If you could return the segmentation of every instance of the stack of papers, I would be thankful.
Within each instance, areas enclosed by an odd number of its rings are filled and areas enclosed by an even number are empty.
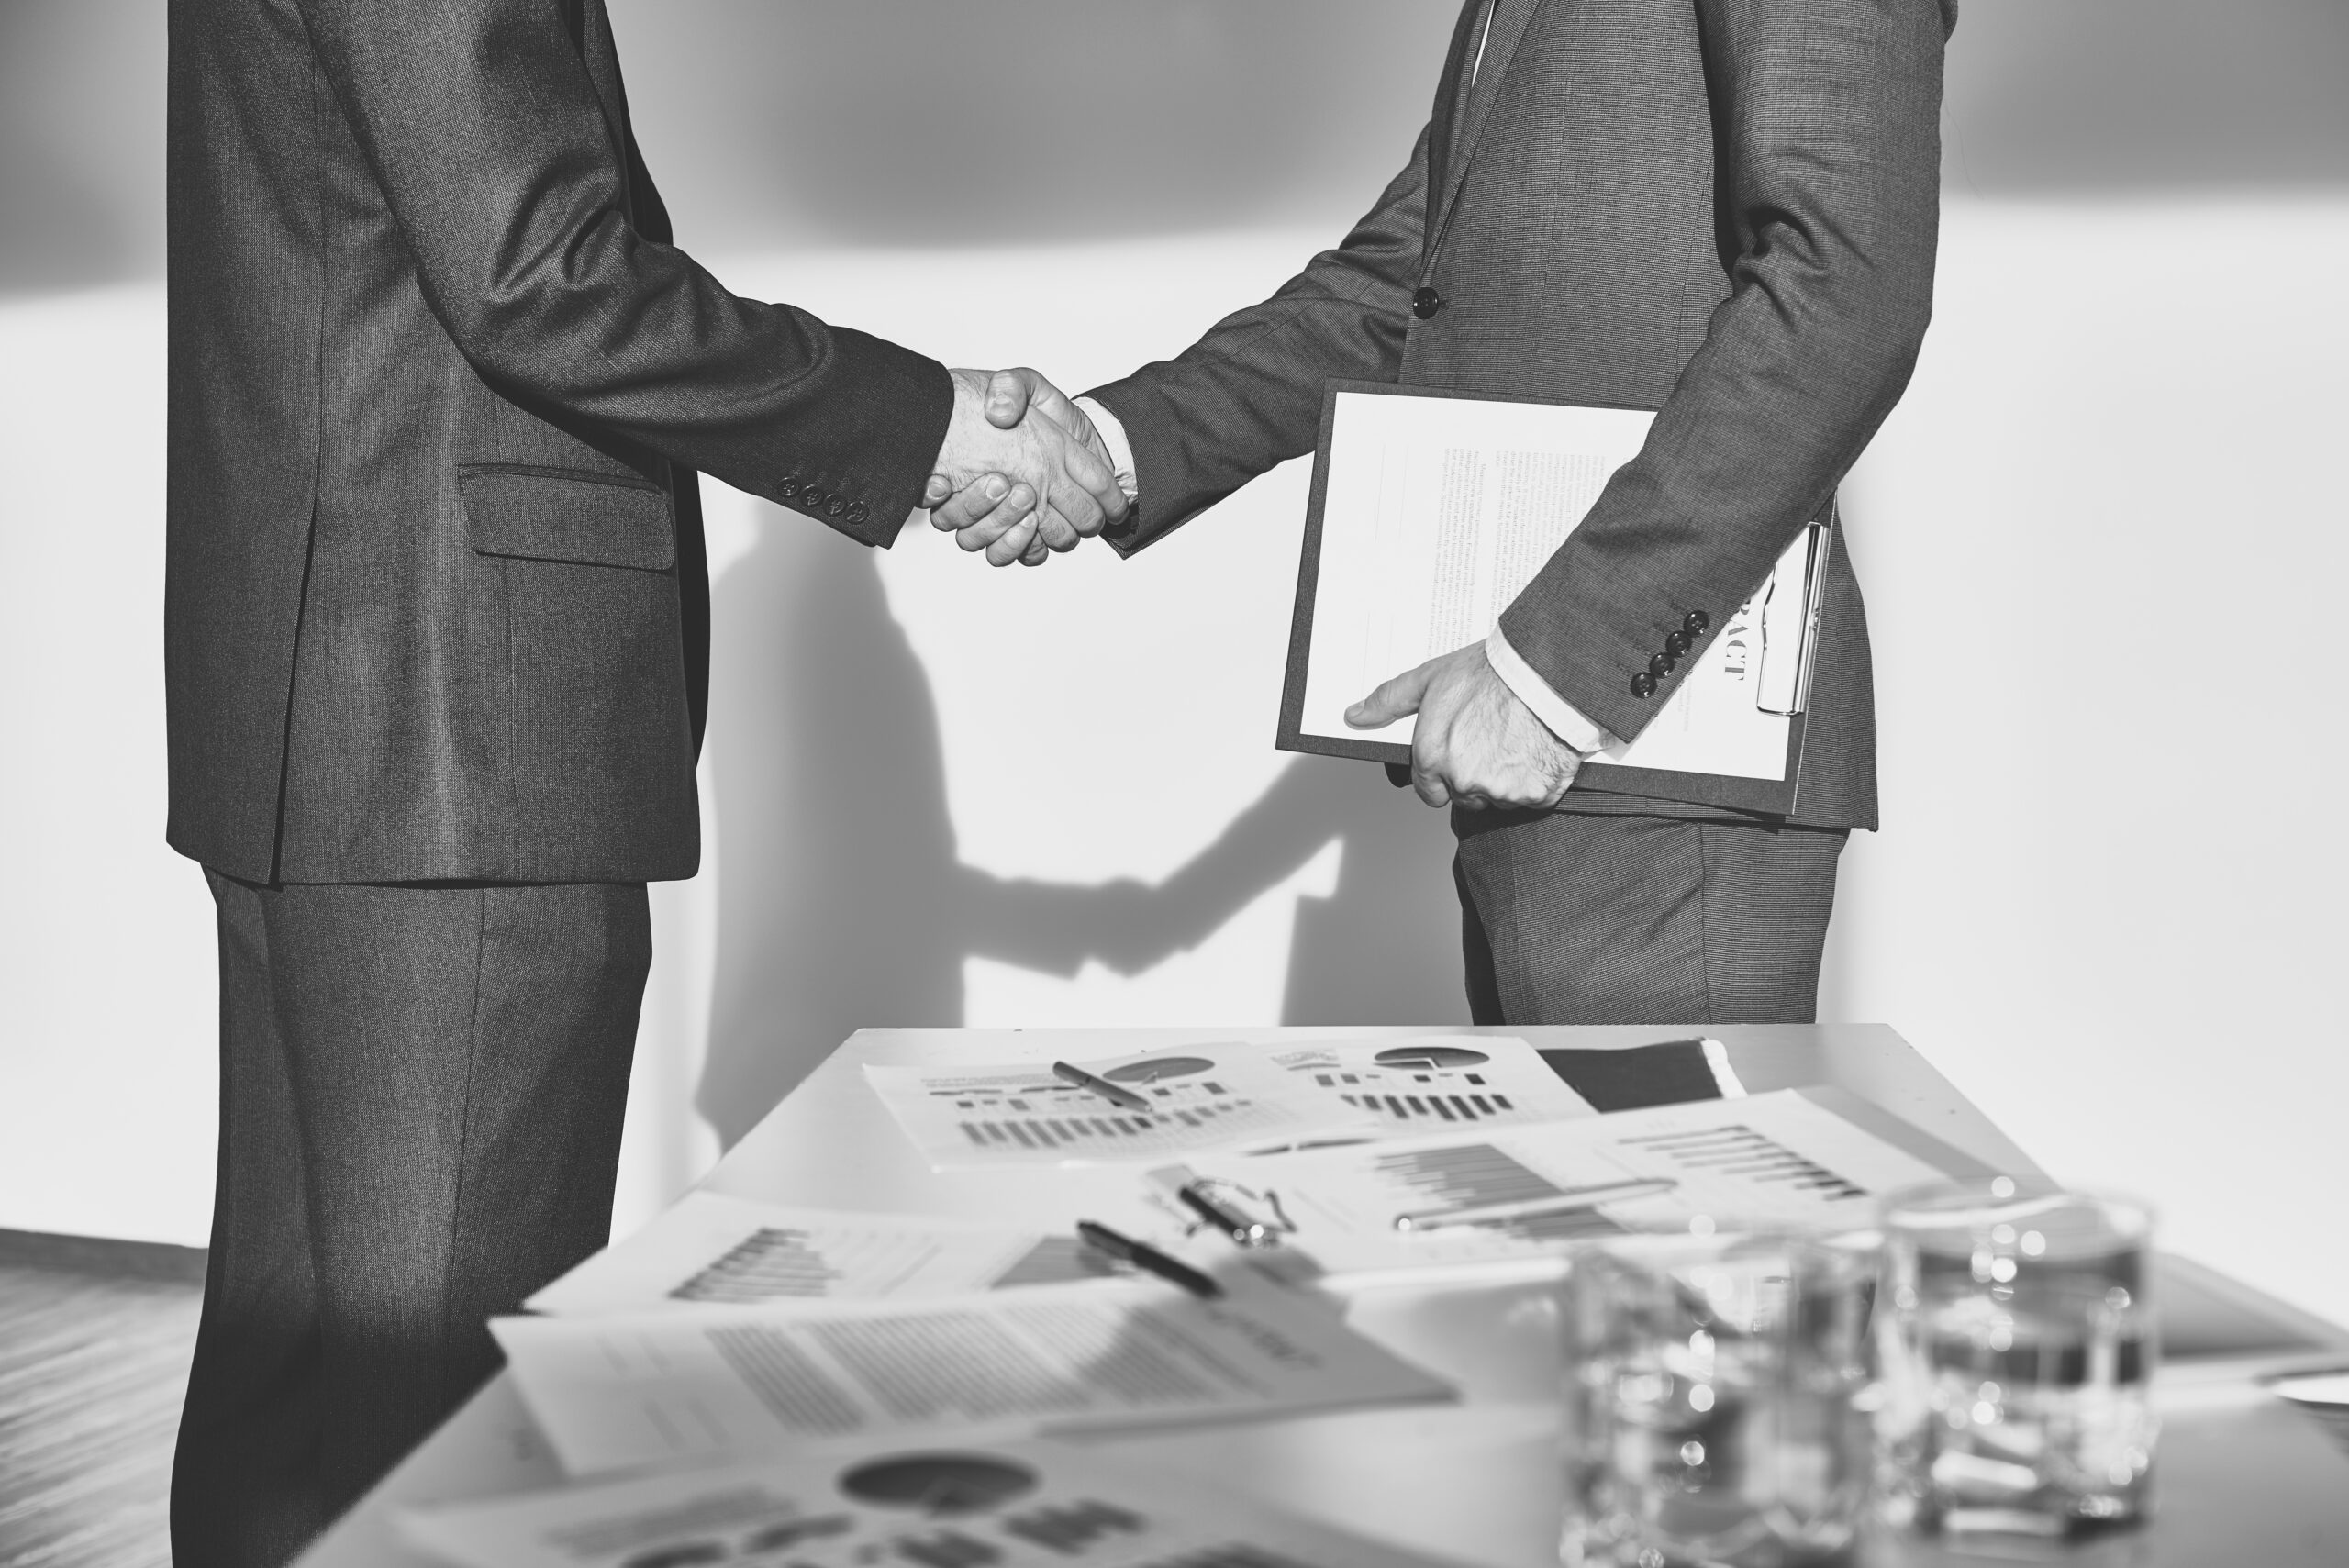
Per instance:
[[[1520,1039],[1431,1035],[1286,1046],[1209,1045],[1078,1064],[1148,1102],[1141,1111],[1029,1063],[958,1068],[867,1068],[868,1080],[907,1135],[940,1170],[1072,1168],[1074,1208],[1145,1225],[1139,1238],[1088,1232],[1164,1277],[1137,1276],[1073,1234],[1024,1226],[776,1206],[700,1193],[531,1298],[536,1314],[492,1323],[521,1398],[572,1484],[552,1493],[401,1513],[411,1543],[463,1568],[624,1568],[736,1561],[815,1568],[889,1562],[1172,1568],[1428,1568],[1423,1560],[1040,1440],[1447,1399],[1451,1388],[1349,1327],[1341,1303],[1309,1286],[1554,1264],[1566,1243],[1636,1231],[1865,1224],[1877,1194],[1973,1167],[1913,1128],[1838,1091],[1782,1092],[1599,1115]],[[1234,1246],[1252,1220],[1266,1244]]]

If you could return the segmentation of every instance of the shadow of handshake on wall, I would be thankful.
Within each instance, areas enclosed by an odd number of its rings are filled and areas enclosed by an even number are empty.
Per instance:
[[[711,1035],[696,1105],[729,1146],[841,1040],[861,1027],[956,1027],[966,1022],[964,966],[973,957],[1067,976],[1095,961],[1119,974],[1137,974],[1199,945],[1334,842],[1343,847],[1336,888],[1298,901],[1278,1020],[1287,1023],[1442,1023],[1465,1020],[1446,822],[1369,763],[1300,757],[1201,851],[1164,880],[1066,884],[999,877],[962,862],[954,844],[938,717],[927,675],[888,608],[874,558],[810,531],[763,527],[752,550],[718,582],[708,776],[718,909]]]

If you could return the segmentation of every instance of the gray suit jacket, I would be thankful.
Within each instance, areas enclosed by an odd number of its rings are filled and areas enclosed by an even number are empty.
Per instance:
[[[1141,502],[1109,540],[1124,553],[1141,548],[1274,463],[1312,449],[1328,379],[1377,380],[1661,409],[1642,453],[1613,477],[1586,519],[1501,618],[1511,645],[1568,701],[1619,737],[1637,736],[1694,661],[1682,656],[1650,692],[1638,679],[1696,611],[1717,634],[1806,520],[1817,516],[1906,385],[1929,317],[1937,226],[1941,72],[1952,0],[1498,0],[1474,88],[1468,84],[1484,0],[1469,0],[1413,159],[1351,235],[1264,303],[1230,316],[1183,354],[1096,391],[1133,445]],[[1864,611],[1848,557],[1831,559],[1797,823],[1873,828],[1876,820],[1872,688]],[[1603,770],[1587,770],[1560,809],[1720,816],[1603,790]],[[1424,319],[1412,306],[1423,289],[1442,301]]]
[[[707,680],[707,594],[694,470],[778,501],[870,544],[887,544],[917,501],[950,417],[952,384],[936,362],[794,309],[735,297],[671,244],[667,217],[638,156],[602,0],[172,0],[169,72],[169,506],[166,643],[173,845],[249,881],[633,881],[692,875],[699,855],[693,771]]]

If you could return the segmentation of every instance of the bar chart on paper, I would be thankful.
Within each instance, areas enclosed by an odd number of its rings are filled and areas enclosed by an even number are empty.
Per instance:
[[[859,1249],[856,1255],[842,1258],[832,1250],[841,1239],[790,1228],[761,1227],[667,1294],[677,1301],[736,1304],[863,1295],[883,1296],[904,1293],[977,1252],[979,1247],[961,1237],[930,1238],[914,1233],[874,1239],[884,1244]],[[987,1260],[987,1273],[969,1272],[965,1288],[999,1288],[1110,1276],[1114,1272],[1108,1261],[1073,1236],[1019,1237],[1015,1250]],[[842,1289],[853,1279],[862,1289]]]
[[[1516,1125],[1595,1115],[1592,1107],[1557,1075],[1526,1040],[1505,1037],[1432,1036],[1424,1038],[1326,1041],[1276,1052],[1272,1059],[1289,1075],[1291,1090],[1369,1117],[1397,1131],[1432,1132],[1469,1126]]]
[[[1734,1121],[1721,1126],[1622,1139],[1620,1146],[1651,1154],[1677,1173],[1708,1173],[1748,1184],[1761,1191],[1780,1188],[1791,1193],[1813,1195],[1822,1204],[1834,1205],[1869,1197],[1870,1189],[1743,1123]]]
[[[1686,1104],[1453,1138],[1423,1137],[1266,1159],[1212,1156],[1152,1176],[1154,1182],[1211,1181],[1280,1221],[1290,1237],[1334,1274],[1366,1273],[1425,1264],[1494,1262],[1537,1252],[1548,1243],[1635,1231],[1668,1233],[1699,1224],[1781,1223],[1842,1227],[1865,1219],[1869,1196],[1945,1174],[1920,1154],[1880,1137],[1799,1091],[1780,1091],[1738,1099]]]
[[[1363,1110],[1339,1102],[1299,1101],[1276,1067],[1250,1047],[1210,1047],[1088,1065],[1090,1071],[1144,1103],[1139,1109],[1058,1078],[1048,1069],[1024,1065],[963,1069],[865,1067],[868,1081],[908,1136],[938,1170],[1146,1161],[1189,1152],[1282,1140],[1364,1125],[1370,1119]]]
[[[692,1193],[649,1225],[582,1263],[528,1299],[530,1310],[558,1316],[648,1310],[680,1304],[718,1307],[957,1295],[1008,1286],[1100,1277],[1110,1271],[1108,1261],[1070,1235],[937,1218],[763,1204],[710,1192]]]
[[[1538,1173],[1503,1151],[1484,1143],[1397,1151],[1374,1162],[1383,1175],[1400,1189],[1419,1195],[1418,1204],[1398,1213],[1395,1219],[1441,1219],[1452,1214],[1485,1213],[1491,1217],[1483,1222],[1499,1233],[1532,1240],[1568,1240],[1623,1233],[1625,1228],[1601,1212],[1598,1203],[1608,1195],[1626,1199],[1643,1187],[1651,1191],[1660,1184],[1643,1184],[1629,1176],[1609,1176],[1574,1187]]]

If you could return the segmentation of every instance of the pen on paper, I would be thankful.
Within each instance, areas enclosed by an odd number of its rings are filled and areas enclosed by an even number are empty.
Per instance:
[[[1150,1108],[1149,1101],[1141,1095],[1065,1062],[1056,1062],[1052,1063],[1053,1073],[1063,1081],[1094,1093],[1122,1107],[1132,1110],[1146,1110]]]
[[[1211,1225],[1222,1231],[1236,1244],[1243,1248],[1277,1244],[1278,1237],[1268,1227],[1208,1196],[1197,1182],[1178,1188],[1176,1195],[1179,1201]]]
[[[1397,1230],[1408,1231],[1537,1218],[1590,1208],[1607,1203],[1628,1201],[1667,1194],[1678,1185],[1675,1180],[1660,1178],[1631,1181],[1565,1189],[1549,1196],[1503,1203],[1411,1212],[1396,1216],[1393,1224]]]
[[[1166,1280],[1204,1299],[1221,1296],[1222,1287],[1208,1275],[1158,1250],[1127,1237],[1096,1221],[1079,1220],[1077,1229],[1084,1241],[1114,1259]]]

